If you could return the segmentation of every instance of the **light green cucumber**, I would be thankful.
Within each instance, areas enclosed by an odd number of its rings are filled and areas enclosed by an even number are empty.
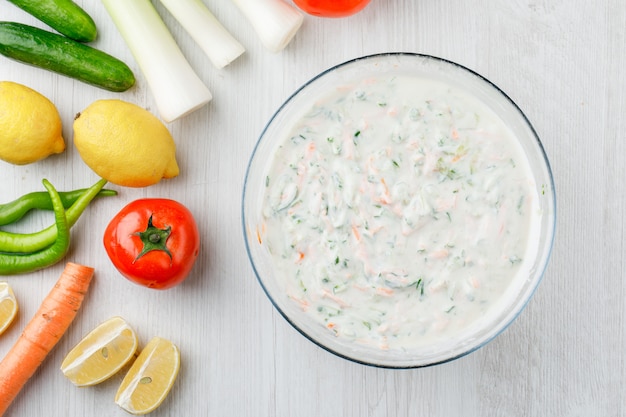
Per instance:
[[[58,32],[74,40],[81,42],[90,42],[96,39],[97,35],[97,28],[91,16],[75,3],[70,0],[7,0],[17,6],[46,24]]]
[[[135,78],[133,72],[124,62],[102,51],[60,35],[27,25],[14,22],[0,22],[0,54],[15,60],[64,75],[107,90],[117,92],[126,91],[135,84]]]

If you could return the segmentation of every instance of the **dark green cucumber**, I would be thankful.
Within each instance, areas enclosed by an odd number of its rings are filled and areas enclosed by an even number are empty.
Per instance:
[[[13,22],[0,22],[0,54],[18,61],[61,74],[110,91],[119,92],[126,91],[135,84],[135,78],[133,72],[127,65],[118,59],[102,51],[60,35],[27,25]]]
[[[46,24],[58,32],[74,40],[81,42],[90,42],[96,39],[97,35],[97,29],[95,23],[89,14],[71,0],[7,0],[17,6]]]

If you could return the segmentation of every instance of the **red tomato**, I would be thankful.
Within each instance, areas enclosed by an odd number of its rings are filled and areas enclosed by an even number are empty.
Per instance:
[[[294,0],[294,3],[305,12],[312,15],[322,17],[345,17],[356,13],[364,8],[368,4],[370,0]]]
[[[175,201],[167,199],[150,199],[136,200],[127,205],[111,220],[104,233],[104,245],[110,259],[121,274],[131,281],[149,288],[160,289],[167,289],[179,284],[188,276],[199,254],[200,242],[198,229],[191,212],[183,205]]]

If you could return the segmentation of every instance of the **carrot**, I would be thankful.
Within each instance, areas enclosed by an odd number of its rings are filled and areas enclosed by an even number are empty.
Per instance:
[[[303,311],[307,311],[308,307],[309,308],[309,302],[301,298],[290,295],[288,295],[289,298],[299,304]]]
[[[15,344],[0,363],[0,415],[3,415],[23,387],[63,335],[72,322],[81,305],[94,273],[94,268],[68,262],[56,284],[42,302],[40,308],[25,328]]]
[[[382,204],[388,204],[391,202],[391,198],[389,190],[384,178],[380,178],[382,179],[380,181],[383,186],[383,193],[379,200]]]
[[[313,155],[315,151],[316,147],[315,142],[309,142],[306,149],[306,155],[307,159],[310,159]]]
[[[393,289],[385,287],[377,287],[376,289],[376,293],[380,295],[386,296],[390,296],[393,295],[394,291]]]
[[[322,289],[322,296],[327,298],[335,302],[336,303],[341,307],[346,307],[349,305],[343,299],[335,295],[329,291],[324,289],[323,291]]]
[[[361,240],[361,236],[359,231],[356,225],[353,224],[352,227],[352,231],[354,235],[356,240],[359,241]]]
[[[439,249],[441,250],[436,250],[430,253],[430,256],[435,259],[443,259],[449,256],[449,251],[446,249]]]
[[[257,225],[256,232],[257,239],[260,245],[261,243],[262,245],[262,239],[261,234]]]

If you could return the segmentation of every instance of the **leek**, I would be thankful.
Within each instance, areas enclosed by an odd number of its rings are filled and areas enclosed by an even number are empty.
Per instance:
[[[154,98],[161,117],[167,122],[171,122],[192,112],[208,103],[212,98],[211,93],[198,76],[187,61],[165,24],[152,4],[149,0],[101,0],[129,48],[146,79]]]
[[[241,55],[246,50],[221,24],[201,0],[160,0],[163,5],[175,18],[201,48],[209,58],[214,66],[219,69],[224,67],[229,64]]]
[[[286,3],[282,0],[232,0],[250,22],[258,35],[263,45],[272,52],[278,52],[285,48],[297,32],[302,24],[304,16],[295,6]]]

